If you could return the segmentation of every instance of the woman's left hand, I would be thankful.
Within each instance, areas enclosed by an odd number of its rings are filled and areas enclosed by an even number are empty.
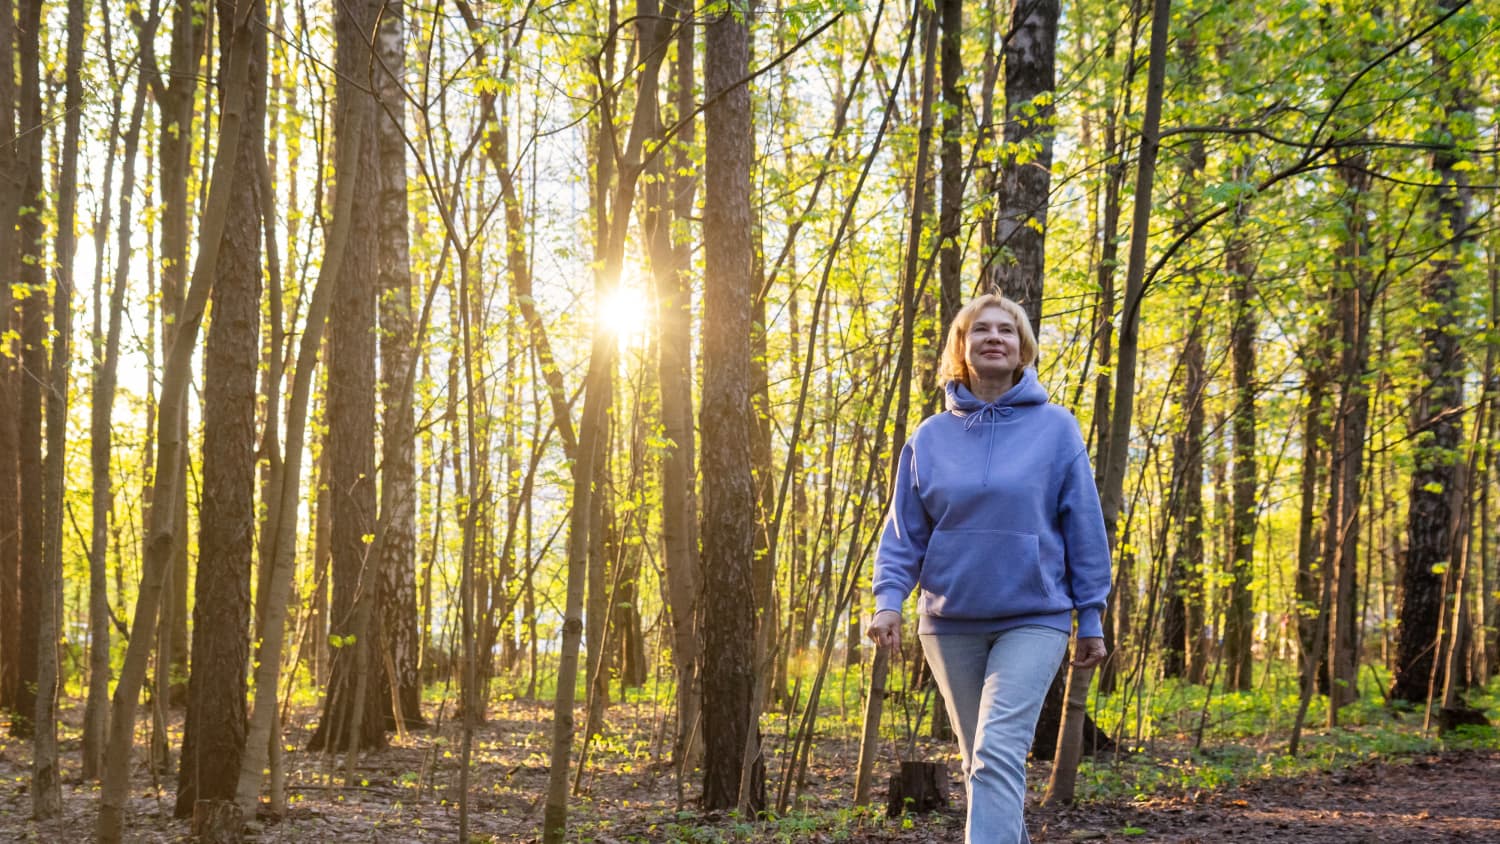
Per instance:
[[[1074,656],[1069,665],[1078,668],[1092,668],[1102,663],[1107,658],[1107,651],[1103,639],[1098,637],[1077,638]]]

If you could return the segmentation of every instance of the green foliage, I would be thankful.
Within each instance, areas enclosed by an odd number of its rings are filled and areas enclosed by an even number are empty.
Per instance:
[[[1382,695],[1390,677],[1384,675],[1362,683],[1362,695],[1340,711],[1340,726],[1328,732],[1317,727],[1326,720],[1326,697],[1316,696],[1309,712],[1302,754],[1289,757],[1286,743],[1295,709],[1295,698],[1264,689],[1243,693],[1227,693],[1214,688],[1202,746],[1194,748],[1192,734],[1210,688],[1176,683],[1164,683],[1151,693],[1150,713],[1143,721],[1152,727],[1138,740],[1107,721],[1109,702],[1096,702],[1095,714],[1126,747],[1120,754],[1103,754],[1081,765],[1079,797],[1083,799],[1139,798],[1222,788],[1251,780],[1338,769],[1373,758],[1394,758],[1443,750],[1471,749],[1500,750],[1500,733],[1492,727],[1461,728],[1443,737],[1422,728],[1422,709],[1410,710],[1388,707]],[[1485,688],[1472,690],[1469,701],[1493,720],[1500,714],[1500,681],[1499,677]]]

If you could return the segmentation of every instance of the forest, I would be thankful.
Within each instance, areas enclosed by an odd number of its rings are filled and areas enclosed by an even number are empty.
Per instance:
[[[0,0],[0,839],[53,841],[947,841],[963,835],[957,748],[913,634],[896,654],[869,645],[871,568],[903,442],[943,404],[937,359],[948,322],[970,296],[996,290],[1021,303],[1038,333],[1040,383],[1079,421],[1114,552],[1103,666],[1058,672],[1033,743],[1034,839],[1203,841],[1261,834],[1289,841],[1500,841],[1500,216],[1500,0],[1133,0],[450,0]],[[924,774],[947,792],[947,808],[903,814],[902,792]]]

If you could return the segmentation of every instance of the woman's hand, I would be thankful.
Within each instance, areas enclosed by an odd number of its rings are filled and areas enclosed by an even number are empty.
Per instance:
[[[1070,663],[1071,666],[1079,668],[1092,668],[1102,663],[1107,658],[1107,651],[1103,639],[1098,637],[1077,638],[1074,656]]]
[[[901,614],[894,610],[881,610],[876,613],[867,628],[866,635],[879,647],[885,647],[895,650],[900,648],[900,638]]]

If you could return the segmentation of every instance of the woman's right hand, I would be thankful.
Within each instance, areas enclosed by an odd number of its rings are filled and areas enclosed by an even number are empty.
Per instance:
[[[900,641],[901,614],[894,610],[881,610],[876,613],[867,628],[866,635],[879,647],[886,647],[895,650],[899,649]]]

